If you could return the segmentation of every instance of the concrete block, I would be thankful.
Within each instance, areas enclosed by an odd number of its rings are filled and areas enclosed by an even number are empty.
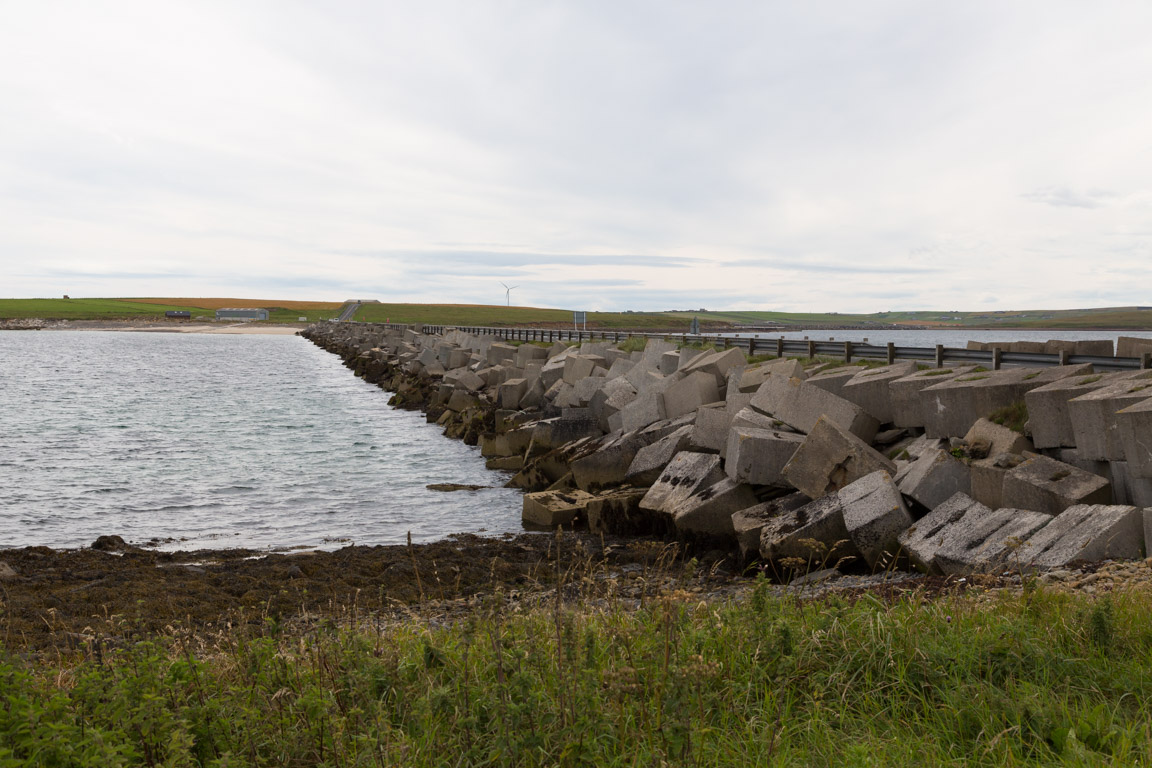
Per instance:
[[[1116,343],[1116,357],[1140,358],[1144,352],[1152,352],[1152,339],[1140,337],[1119,336]]]
[[[860,372],[861,368],[854,366],[842,366],[821,371],[815,374],[809,375],[805,380],[811,385],[837,396],[842,396],[843,387]]]
[[[533,428],[532,442],[533,446],[533,452],[556,449],[585,438],[598,438],[603,434],[595,420],[589,418],[573,419],[553,418],[536,422]]]
[[[979,520],[992,514],[992,509],[963,493],[957,493],[938,506],[899,535],[898,543],[916,569],[929,574],[943,573],[936,562],[936,555],[947,539],[949,529],[955,525],[961,530],[976,526]],[[967,516],[967,521],[961,522]]]
[[[726,477],[721,469],[719,456],[684,451],[675,455],[646,494],[641,506],[645,509],[656,512],[671,513],[677,506],[695,492],[710,487]]]
[[[945,450],[939,449],[927,450],[916,460],[902,470],[896,477],[896,482],[902,493],[925,508],[931,509],[937,506],[958,492],[969,494],[971,489],[970,471],[968,465]]]
[[[1025,460],[1023,455],[1003,453],[974,461],[969,466],[971,485],[970,495],[977,501],[993,509],[1003,507],[1003,479],[1007,472]]]
[[[655,483],[665,468],[675,456],[686,449],[691,437],[693,425],[684,425],[640,449],[628,467],[625,477],[626,482],[635,486],[648,486]]]
[[[842,505],[838,494],[831,494],[791,511],[784,511],[776,517],[766,520],[761,530],[760,555],[764,560],[777,561],[793,558],[801,560],[808,564],[809,569],[834,565],[843,558],[860,556],[849,535],[844,521]]]
[[[643,360],[655,369],[658,369],[663,354],[670,351],[676,351],[676,345],[663,339],[655,338],[649,338],[646,343],[643,353]]]
[[[890,383],[915,373],[917,365],[911,361],[876,368],[861,370],[850,380],[843,385],[840,396],[862,408],[882,424],[892,423],[894,418],[893,403],[890,391]]]
[[[947,575],[960,575],[972,573],[997,571],[1021,562],[1015,555],[1020,545],[1038,530],[1049,523],[1052,517],[1041,512],[1008,508],[1003,508],[983,514],[967,513],[940,532],[941,543],[936,552],[935,563],[941,572]]]
[[[546,390],[550,388],[563,379],[566,356],[550,359],[543,365],[540,371],[540,378]]]
[[[1102,339],[1098,340],[1077,340],[1074,345],[1073,354],[1080,355],[1108,357],[1114,355],[1114,345],[1112,339]]]
[[[798,509],[812,500],[798,492],[770,500],[736,512],[732,516],[733,526],[743,563],[760,557],[760,544],[763,527],[773,519],[785,513]]]
[[[712,376],[715,380],[717,386],[724,385],[728,371],[734,367],[746,365],[746,358],[742,349],[734,347],[728,349],[711,352],[698,356],[685,366],[682,364],[680,370],[689,375],[698,372],[703,372]]]
[[[585,511],[590,532],[615,535],[639,535],[657,533],[655,521],[651,513],[641,510],[639,505],[645,493],[644,489],[621,489],[599,495],[587,503]]]
[[[867,444],[831,419],[821,417],[782,471],[784,478],[793,486],[813,499],[817,499],[877,470],[884,470],[892,474],[896,472],[894,463],[873,449]]]
[[[659,370],[663,375],[670,375],[676,372],[679,366],[680,355],[679,350],[672,350],[662,354],[660,359]]]
[[[589,404],[596,393],[602,389],[607,382],[607,378],[595,376],[589,376],[578,381],[574,386],[574,395],[577,401],[580,405],[585,406]]]
[[[633,388],[638,392],[642,391],[648,387],[651,381],[666,378],[660,373],[658,365],[651,364],[645,360],[635,364],[624,377]]]
[[[1007,472],[1003,479],[1002,494],[1002,503],[1009,506],[1056,515],[1071,506],[1082,504],[1108,504],[1112,501],[1110,484],[1108,480],[1075,467],[1044,456],[1034,456]]]
[[[824,391],[797,378],[769,377],[752,397],[751,406],[780,420],[792,427],[806,433],[811,431],[819,419],[825,418],[834,422],[866,442],[870,442],[878,430],[879,423],[855,404]]]
[[[523,495],[522,520],[527,525],[553,529],[559,526],[570,527],[575,525],[578,518],[582,520],[587,504],[595,498],[590,494],[577,490],[571,491],[545,491]]]
[[[521,399],[526,393],[528,389],[528,383],[526,379],[520,378],[507,380],[498,386],[497,402],[500,408],[509,409],[515,409],[519,408]]]
[[[925,419],[925,431],[931,437],[957,437],[965,435],[977,420],[1025,398],[1027,392],[1057,380],[1091,371],[1091,365],[1046,368],[1016,368],[997,371],[974,372],[920,390],[921,409]]]
[[[768,377],[773,376],[802,379],[806,378],[802,364],[795,358],[779,358],[778,359],[762,363],[749,367],[745,367],[740,376],[738,387],[741,393],[754,394]]]
[[[709,372],[698,370],[687,374],[667,388],[662,394],[665,418],[674,418],[697,410],[700,406],[721,400],[720,392],[715,377]]]
[[[1124,447],[1119,428],[1118,412],[1152,397],[1152,379],[1142,378],[1117,382],[1108,386],[1086,393],[1067,402],[1077,450],[1082,459],[1088,459],[1112,461],[1125,459]]]
[[[474,392],[484,388],[485,384],[485,380],[472,371],[466,369],[456,374],[454,378],[455,380],[454,386],[458,389],[462,389],[469,392]]]
[[[621,357],[613,361],[610,366],[606,375],[607,379],[616,379],[626,375],[637,364],[629,358],[625,357]]]
[[[725,468],[727,475],[735,481],[757,485],[787,485],[782,474],[784,467],[804,442],[805,438],[799,434],[743,427],[735,427],[728,432]]]
[[[723,458],[723,450],[728,437],[729,427],[732,415],[722,404],[712,404],[698,408],[690,439],[690,450],[698,452],[720,454]]]
[[[980,459],[996,456],[1003,453],[1018,454],[1033,450],[1033,445],[1027,437],[1007,427],[992,422],[985,418],[980,418],[969,430],[964,437],[970,456]]]
[[[593,375],[593,371],[598,367],[607,370],[607,364],[603,356],[579,354],[566,356],[563,377],[564,381],[574,386],[582,379]]]
[[[529,362],[536,361],[542,362],[547,360],[548,356],[548,350],[543,347],[537,346],[533,344],[523,344],[516,348],[515,363],[518,367],[525,368]]]
[[[489,366],[494,366],[506,363],[512,363],[516,358],[517,347],[500,343],[492,343],[487,350],[486,359]]]
[[[1152,397],[1121,409],[1115,415],[1116,431],[1130,475],[1137,478],[1152,478]]]
[[[619,411],[622,420],[621,427],[626,431],[634,431],[666,418],[662,394],[655,392],[646,391],[638,394],[635,398]]]
[[[1141,510],[1133,506],[1115,505],[1075,505],[1066,509],[1027,539],[1018,550],[1019,560],[1029,568],[1046,569],[1064,567],[1077,560],[1096,562],[1107,559],[1137,559],[1141,557],[1144,544],[1143,517]]]
[[[842,488],[839,494],[845,526],[853,543],[871,568],[884,567],[891,563],[899,548],[898,536],[913,524],[913,520],[891,476],[885,471],[881,470],[865,476]]]
[[[480,402],[479,398],[473,393],[463,390],[454,390],[447,403],[446,407],[451,410],[460,413],[470,408],[474,408],[479,406]]]
[[[593,394],[589,404],[592,413],[598,420],[602,429],[606,431],[615,431],[609,428],[609,420],[612,415],[619,412],[636,398],[636,392],[624,378],[608,379],[601,388]]]
[[[1112,485],[1112,503],[1117,504],[1128,504],[1140,507],[1152,507],[1152,478],[1135,477],[1131,472],[1131,465],[1127,462],[1108,462],[1108,475]]]
[[[1145,544],[1145,548],[1144,552],[1146,556],[1152,556],[1152,507],[1143,509],[1143,523]]]
[[[1037,449],[1077,446],[1070,414],[1069,401],[1093,391],[1126,381],[1140,375],[1140,371],[1124,371],[1111,373],[1098,373],[1061,379],[1030,391],[1025,396],[1033,442]]]
[[[575,485],[581,490],[595,494],[606,488],[619,485],[624,482],[629,467],[640,449],[646,446],[636,433],[627,433],[610,441],[588,454],[569,463]]]

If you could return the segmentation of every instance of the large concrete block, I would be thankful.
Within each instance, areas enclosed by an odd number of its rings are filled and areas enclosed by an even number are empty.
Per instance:
[[[902,493],[925,508],[931,509],[937,506],[958,492],[969,494],[971,489],[970,471],[968,465],[945,450],[939,449],[930,449],[923,452],[919,458],[904,468],[896,477],[896,482]]]
[[[635,398],[619,411],[621,419],[621,428],[627,431],[634,431],[666,418],[663,398],[661,394],[657,392],[646,391],[638,394]]]
[[[761,529],[760,554],[763,559],[774,561],[797,559],[807,564],[810,569],[834,565],[843,558],[860,556],[846,528],[840,496],[834,493],[811,502],[797,509],[786,511],[766,521]]]
[[[571,462],[570,466],[575,485],[581,490],[596,493],[606,488],[619,485],[624,482],[628,469],[639,450],[646,446],[637,433],[626,433],[614,439],[604,438],[607,442],[599,446],[593,451]]]
[[[679,368],[686,374],[691,374],[697,372],[703,372],[712,376],[718,386],[724,384],[728,370],[738,366],[745,366],[746,358],[742,349],[734,347],[729,349],[712,352],[701,355],[694,359],[686,366]]]
[[[1116,343],[1116,357],[1140,358],[1144,352],[1152,352],[1152,339],[1139,337],[1119,336]]]
[[[638,450],[636,455],[628,467],[625,477],[626,482],[635,486],[649,486],[656,482],[672,459],[687,448],[692,432],[692,425],[684,425]]]
[[[609,424],[610,417],[624,408],[636,398],[636,392],[628,381],[622,378],[608,380],[598,391],[594,393],[589,403],[593,416],[599,421],[601,428],[607,432],[611,430]]]
[[[885,471],[881,470],[865,476],[842,488],[839,494],[845,526],[853,543],[871,568],[884,567],[891,562],[899,548],[898,537],[914,522],[891,476]]]
[[[640,503],[646,491],[642,489],[618,489],[598,496],[587,503],[586,510],[587,521],[590,532],[617,535],[641,535],[661,532],[658,523],[651,513],[640,509]]]
[[[519,408],[521,399],[526,393],[528,389],[528,383],[526,379],[520,378],[507,380],[498,386],[497,402],[500,408],[512,410]]]
[[[606,374],[607,364],[604,358],[598,355],[580,355],[569,355],[565,360],[563,377],[564,381],[574,386],[582,379],[593,375],[593,371],[598,368],[603,368]]]
[[[595,420],[591,418],[577,418],[573,419],[553,418],[535,422],[532,439],[534,453],[544,450],[556,449],[586,438],[598,438],[603,434]]]
[[[976,458],[993,457],[1003,453],[1018,454],[1033,450],[1033,445],[1027,437],[1007,427],[995,423],[985,418],[980,418],[964,436],[965,441],[968,445],[969,454]]]
[[[674,373],[678,370],[680,357],[679,349],[665,352],[661,356],[659,366],[659,371],[665,375],[670,375]]]
[[[925,431],[931,438],[962,437],[977,420],[1025,398],[1028,392],[1056,380],[1092,371],[1090,365],[1080,366],[1063,366],[1044,369],[1019,368],[996,371],[974,372],[920,390],[921,409],[925,419]]]
[[[929,574],[943,573],[936,562],[936,555],[947,539],[949,529],[956,525],[961,530],[976,526],[978,521],[992,514],[992,509],[963,493],[957,493],[938,506],[899,535],[898,542],[915,568]]]
[[[610,366],[606,375],[607,379],[616,379],[626,375],[637,364],[629,358],[625,357],[621,357],[613,361]]]
[[[862,369],[857,366],[842,366],[824,370],[808,376],[806,381],[811,385],[837,396],[842,396],[843,387],[856,376]]]
[[[984,514],[966,514],[954,523],[946,527],[940,534],[942,541],[936,552],[935,563],[942,573],[949,575],[997,571],[1014,565],[1021,566],[1021,562],[1016,554],[1021,544],[1052,519],[1048,514],[1026,510],[1003,508]]]
[[[723,537],[735,536],[731,518],[733,512],[755,505],[757,501],[749,487],[732,482],[721,470],[719,456],[685,452],[677,454],[645,495],[640,504],[641,509],[669,516],[677,530],[683,533]]]
[[[676,351],[676,345],[663,339],[655,338],[649,338],[646,343],[643,353],[643,360],[655,369],[658,369],[663,354],[670,351]]]
[[[1093,391],[1129,380],[1147,372],[1133,371],[1097,373],[1082,376],[1068,377],[1029,391],[1025,396],[1033,442],[1037,449],[1077,446],[1071,419],[1069,401]]]
[[[834,422],[866,442],[870,442],[877,432],[879,423],[855,404],[810,385],[798,378],[768,377],[751,399],[751,406],[764,413],[769,414],[792,427],[806,433],[811,431],[819,419],[826,418]]]
[[[1107,479],[1044,456],[1033,456],[1008,472],[1004,476],[1002,490],[1002,503],[1006,505],[1055,515],[1072,506],[1080,504],[1108,504],[1112,501],[1110,484]]]
[[[1111,461],[1125,459],[1124,448],[1119,429],[1118,412],[1152,397],[1152,379],[1141,378],[1117,382],[1108,386],[1086,393],[1067,402],[1077,450],[1082,459]]]
[[[1079,340],[1075,342],[1073,354],[1078,355],[1082,355],[1108,357],[1114,355],[1114,345],[1112,339],[1101,339],[1097,340]]]
[[[651,511],[669,513],[681,502],[697,491],[710,487],[726,477],[720,465],[720,458],[715,455],[683,451],[674,456],[646,494],[641,506]]]
[[[698,370],[689,373],[666,389],[662,394],[665,418],[674,418],[697,410],[700,406],[722,400],[715,376],[709,372]]]
[[[560,526],[573,527],[578,519],[583,519],[586,505],[595,497],[582,491],[546,491],[525,494],[523,498],[522,515],[523,522],[531,526],[554,528]]]
[[[894,419],[893,402],[890,391],[891,382],[907,377],[916,371],[916,363],[909,361],[861,371],[843,385],[840,394],[843,398],[858,405],[882,424],[892,423]]]
[[[486,358],[489,366],[494,366],[506,363],[510,363],[514,361],[516,357],[517,348],[515,346],[499,343],[493,343],[488,347]]]
[[[812,500],[798,492],[767,501],[737,512],[732,515],[733,526],[743,562],[758,558],[760,554],[760,544],[763,527],[775,518],[785,513],[798,509]]]
[[[546,361],[548,357],[548,350],[543,347],[537,346],[533,344],[523,344],[516,348],[515,364],[519,367],[524,368],[529,363],[533,361]]]
[[[747,367],[741,373],[738,386],[741,393],[754,394],[767,379],[772,376],[803,379],[807,378],[802,365],[796,358],[778,358],[778,359]]]
[[[971,485],[970,497],[993,509],[1003,507],[1003,479],[1007,472],[1024,461],[1024,456],[1016,454],[1003,453],[974,461],[969,466]]]
[[[806,439],[800,434],[743,427],[736,427],[729,430],[727,439],[725,470],[729,477],[736,481],[757,485],[787,485],[782,474],[784,467]]]
[[[706,453],[717,453],[723,457],[723,448],[728,438],[729,428],[732,416],[722,404],[712,404],[698,408],[690,440],[690,450]]]
[[[601,376],[589,376],[578,381],[573,388],[575,399],[580,406],[587,406],[591,401],[596,393],[602,389],[608,380]]]
[[[1148,399],[1119,410],[1116,415],[1116,427],[1130,475],[1137,478],[1152,478],[1152,396]]]
[[[1152,507],[1152,478],[1138,477],[1132,474],[1130,469],[1131,465],[1127,462],[1107,462],[1109,476],[1112,487],[1112,503],[1134,505],[1140,507]]]
[[[832,420],[822,416],[782,471],[783,476],[791,485],[812,498],[816,499],[833,492],[862,477],[878,470],[884,470],[894,475],[896,470],[894,463],[873,449],[853,434]]]
[[[1040,569],[1063,567],[1077,560],[1096,562],[1106,559],[1137,559],[1141,557],[1144,544],[1143,520],[1142,511],[1133,506],[1114,505],[1075,505],[1066,509],[1027,539],[1019,548],[1018,557],[1027,567]]]

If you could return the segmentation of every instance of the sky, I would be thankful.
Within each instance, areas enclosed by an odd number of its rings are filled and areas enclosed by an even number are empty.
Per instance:
[[[1067,308],[1152,303],[1152,2],[871,1],[483,0],[440,2],[249,0],[0,0],[0,297],[222,297],[500,304],[594,310],[735,309],[850,312]]]

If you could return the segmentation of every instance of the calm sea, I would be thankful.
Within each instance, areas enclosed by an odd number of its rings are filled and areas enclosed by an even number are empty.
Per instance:
[[[964,348],[969,340],[985,342],[1036,341],[1046,341],[1051,339],[1078,340],[1110,339],[1114,343],[1119,336],[1152,338],[1152,331],[1121,331],[1015,330],[993,330],[989,331],[971,330],[935,329],[931,330],[803,330],[780,333],[759,333],[725,334],[736,336],[751,336],[756,338],[775,339],[782,336],[786,339],[810,339],[814,341],[824,341],[828,340],[862,342],[866,339],[870,344],[883,345],[891,342],[898,346],[924,347],[933,348],[937,343],[951,348]]]
[[[354,377],[338,358],[299,337],[55,331],[49,332],[0,332],[0,546],[84,547],[101,534],[117,534],[130,542],[174,549],[217,547],[287,548],[402,543],[410,531],[414,541],[426,541],[455,532],[520,531],[521,494],[501,487],[508,475],[487,470],[477,448],[446,438],[419,413],[390,409],[387,393]],[[477,491],[433,492],[424,486],[444,482],[496,486]]]

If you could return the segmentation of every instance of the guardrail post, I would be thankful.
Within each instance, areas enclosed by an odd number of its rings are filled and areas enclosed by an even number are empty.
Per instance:
[[[853,343],[850,341],[844,341],[844,359],[845,363],[851,363],[853,348]]]
[[[750,337],[748,340],[748,355],[752,357],[755,353],[755,339]]]
[[[723,348],[726,350],[731,347],[731,339],[727,337],[722,337],[723,344]]]
[[[688,343],[688,337],[685,333],[682,337],[682,344],[686,346]]]
[[[944,352],[943,354],[944,346],[938,343],[935,347],[935,364],[936,368],[944,368]]]
[[[895,360],[895,346],[894,342],[888,342],[886,346],[886,356],[887,364],[890,365],[894,364]]]
[[[815,342],[812,340],[808,340],[807,345],[807,355],[809,359],[815,358]]]
[[[1152,369],[1152,352],[1144,352],[1141,357],[1141,369]]]
[[[1000,370],[1002,362],[1002,351],[1000,347],[993,347],[992,352],[992,362],[993,370]]]
[[[1065,366],[1069,365],[1069,352],[1065,349],[1061,349],[1059,352],[1059,366]]]
[[[776,340],[776,356],[781,359],[784,355],[784,340],[782,336]]]

